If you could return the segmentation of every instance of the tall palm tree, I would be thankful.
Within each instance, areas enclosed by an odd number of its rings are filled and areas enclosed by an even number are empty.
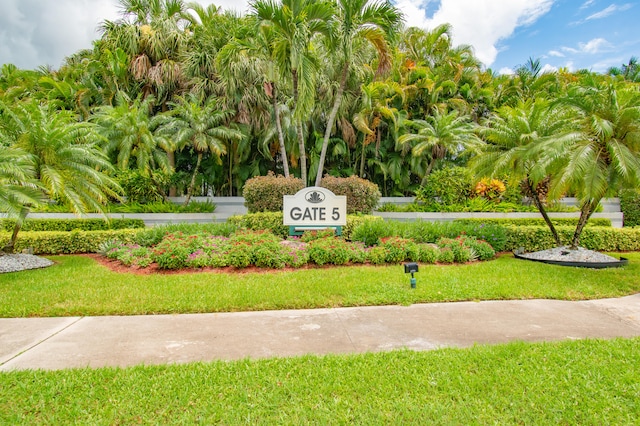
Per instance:
[[[478,152],[483,144],[476,134],[476,126],[468,116],[459,116],[458,112],[454,111],[444,114],[435,108],[433,115],[427,116],[425,120],[415,120],[407,121],[407,125],[414,128],[417,132],[405,134],[399,137],[398,142],[402,144],[415,143],[412,148],[412,155],[418,157],[428,154],[430,160],[422,180],[422,185],[426,184],[427,180],[437,161],[444,159],[447,154],[455,156],[466,155]]]
[[[232,111],[221,109],[216,99],[210,98],[205,102],[195,96],[191,95],[186,97],[180,97],[178,102],[170,104],[172,109],[159,128],[159,133],[165,133],[174,139],[177,149],[191,148],[197,155],[197,160],[193,170],[184,205],[189,203],[204,154],[211,153],[216,157],[218,163],[222,163],[220,157],[227,153],[227,143],[240,140],[243,136],[241,132],[228,126],[228,122],[233,115]]]
[[[327,22],[333,17],[333,9],[331,3],[324,1],[300,0],[283,0],[279,2],[272,0],[257,0],[250,3],[252,14],[260,20],[262,25],[273,26],[275,35],[274,50],[281,73],[290,75],[293,94],[293,113],[295,117],[299,148],[301,177],[303,182],[307,183],[307,159],[304,135],[302,122],[306,115],[311,111],[315,97],[314,76],[316,65],[310,49],[311,38],[316,34],[328,34],[328,28]]]
[[[541,214],[550,230],[557,245],[561,245],[560,239],[553,223],[548,216],[545,206],[539,195],[537,188],[540,183],[548,179],[548,171],[538,157],[538,153],[532,153],[532,147],[550,140],[557,141],[573,141],[579,135],[571,129],[569,117],[557,108],[550,108],[549,103],[542,99],[519,101],[516,106],[504,106],[499,109],[489,118],[481,129],[481,134],[488,143],[482,155],[474,158],[473,165],[477,173],[482,176],[509,176],[510,180],[528,189],[528,194]]]
[[[388,1],[366,0],[338,0],[333,25],[334,35],[332,36],[336,41],[335,52],[341,56],[342,67],[340,73],[338,86],[332,109],[328,115],[315,185],[319,186],[323,173],[325,159],[329,141],[347,82],[354,52],[354,47],[359,39],[366,40],[374,46],[378,54],[378,75],[387,72],[391,67],[391,50],[389,43],[396,31],[402,23],[402,13]]]
[[[538,153],[540,158],[554,170],[554,178],[551,182],[551,191],[557,195],[571,189],[579,197],[581,213],[571,243],[571,248],[577,248],[582,231],[588,220],[595,211],[602,198],[626,186],[637,186],[640,181],[640,94],[635,87],[616,86],[613,82],[588,74],[580,83],[569,88],[567,95],[559,101],[572,115],[575,126],[581,134],[578,139],[566,141],[557,141],[551,140],[539,146]]]

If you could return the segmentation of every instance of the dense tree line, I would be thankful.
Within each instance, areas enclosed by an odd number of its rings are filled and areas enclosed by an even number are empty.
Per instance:
[[[444,25],[430,30],[404,27],[402,14],[389,2],[373,0],[254,0],[246,16],[176,0],[121,0],[122,19],[104,22],[93,48],[70,55],[59,69],[22,70],[6,63],[0,70],[0,205],[17,216],[46,198],[66,203],[75,211],[99,210],[105,200],[119,197],[118,178],[132,172],[150,181],[161,195],[239,195],[246,179],[272,171],[286,176],[295,175],[311,186],[325,174],[344,176],[357,175],[377,183],[384,196],[413,195],[433,170],[453,164],[472,165],[478,174],[508,176],[533,194],[542,183],[553,196],[569,192],[581,198],[584,222],[592,214],[600,199],[623,185],[636,185],[640,174],[640,99],[637,59],[600,75],[586,70],[541,73],[540,61],[532,59],[517,68],[513,75],[499,75],[482,67],[470,46],[452,46],[450,26]]]

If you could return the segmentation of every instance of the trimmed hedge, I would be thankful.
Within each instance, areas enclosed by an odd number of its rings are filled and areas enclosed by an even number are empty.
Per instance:
[[[291,176],[288,179],[281,175],[276,176],[271,170],[266,176],[257,176],[247,180],[243,188],[242,194],[245,199],[245,205],[248,209],[250,213],[265,212],[275,212],[282,211],[283,207],[283,195],[294,195],[300,190],[304,188],[304,184],[301,179]]]
[[[600,251],[640,251],[640,228],[620,228],[591,226],[584,229],[580,239],[580,246],[588,249]],[[533,226],[508,226],[507,231],[507,238],[505,250],[510,251],[523,247],[526,252],[532,252],[549,249],[555,247],[555,243],[550,231],[547,227]],[[568,244],[576,230],[572,227],[558,227],[556,229],[562,242]]]
[[[23,223],[21,231],[30,231],[34,232],[51,231],[68,231],[79,230],[88,231],[145,228],[144,220],[138,219],[112,219],[108,221],[101,219],[49,219],[27,218]],[[0,221],[0,229],[8,232],[12,232],[16,222],[14,219],[4,219]]]
[[[507,226],[513,225],[516,226],[547,226],[543,218],[488,218],[484,219],[480,218],[470,218],[468,219],[455,219],[453,222],[465,224],[481,224]],[[552,218],[551,220],[554,226],[576,226],[579,218]],[[612,226],[610,219],[602,218],[592,218],[588,221],[587,226],[604,226],[608,227]]]
[[[623,214],[625,227],[637,226],[640,225],[640,191],[636,190],[622,190],[619,194],[620,204],[621,210]]]
[[[377,185],[367,180],[354,176],[343,178],[325,175],[320,182],[320,186],[328,189],[337,195],[343,195],[347,197],[347,213],[352,214],[359,213],[370,214],[379,202],[381,195]]]
[[[120,230],[75,231],[39,231],[19,232],[14,251],[20,252],[26,249],[32,248],[34,254],[52,255],[63,254],[86,253],[93,253],[98,252],[102,244],[115,239],[127,243],[133,243],[139,230],[131,229],[124,229]],[[0,232],[0,246],[6,245],[10,240],[11,234],[7,232]]]

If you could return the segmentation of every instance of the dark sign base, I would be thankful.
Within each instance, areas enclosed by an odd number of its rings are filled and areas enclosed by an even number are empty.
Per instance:
[[[533,259],[528,258],[514,253],[514,257],[518,259],[537,262],[554,265],[565,266],[580,267],[585,268],[598,269],[613,268],[625,266],[628,264],[628,259],[621,257],[619,261],[615,262],[591,262],[559,261],[555,260]]]

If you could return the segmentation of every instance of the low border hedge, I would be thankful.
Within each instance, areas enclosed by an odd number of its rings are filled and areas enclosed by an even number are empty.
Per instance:
[[[486,224],[506,226],[547,226],[543,218],[470,218],[468,219],[455,219],[454,222],[458,223],[474,225],[483,223]],[[552,218],[551,220],[554,226],[576,226],[579,218]],[[602,218],[592,218],[588,221],[587,226],[593,226],[608,227],[612,226],[610,219]]]
[[[580,240],[580,246],[588,249],[600,251],[640,251],[640,228],[620,228],[591,226],[584,228]],[[510,251],[523,247],[526,252],[532,252],[549,249],[555,247],[555,243],[549,228],[540,226],[508,226],[507,231],[507,238],[505,250]],[[568,244],[576,229],[572,227],[565,226],[556,228],[562,242]]]
[[[68,231],[79,230],[88,231],[105,230],[128,229],[136,229],[145,227],[144,221],[141,219],[116,218],[106,221],[102,219],[49,219],[27,218],[22,225],[21,231],[30,231],[34,232],[51,231]],[[15,219],[2,219],[0,222],[0,229],[8,232],[12,232],[16,223]]]
[[[102,244],[108,241],[116,239],[126,243],[133,243],[137,234],[139,231],[135,229],[120,229],[122,230],[72,231],[32,231],[20,232],[14,248],[15,252],[20,252],[26,249],[33,249],[33,254],[47,254],[54,255],[61,254],[92,253],[97,252]],[[10,241],[11,234],[7,232],[0,232],[0,247],[5,245]]]

